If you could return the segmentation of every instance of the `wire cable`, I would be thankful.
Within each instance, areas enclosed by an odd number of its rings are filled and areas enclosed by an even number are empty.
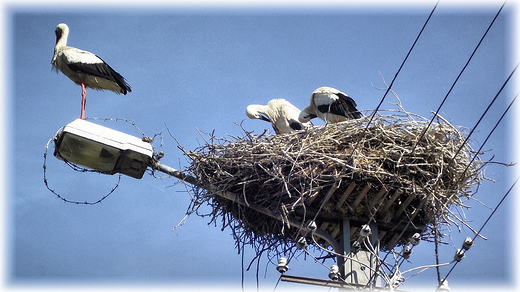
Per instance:
[[[516,70],[520,64],[518,64],[513,70],[499,90],[485,111],[482,115],[477,123],[472,129],[462,144],[459,148],[456,154],[453,156],[452,161],[456,156],[468,140],[471,135],[474,131],[482,119],[487,113],[488,110],[495,101],[504,88],[505,86],[511,78],[513,74]],[[412,216],[403,229],[399,236],[400,238],[404,233],[406,229],[407,229],[411,222],[415,217],[418,213],[419,212],[414,212]],[[418,208],[418,210],[422,209],[426,201],[422,201]],[[511,104],[510,105],[505,111],[502,115],[503,116],[505,115],[511,106]],[[499,123],[502,119],[502,116],[499,120]],[[497,124],[493,129],[492,131],[496,128]],[[492,132],[487,136],[489,137],[490,136]],[[515,98],[511,103],[516,99],[516,96]],[[437,186],[439,185],[435,185],[435,189]]]
[[[281,280],[281,275],[280,275],[274,287],[273,292],[275,292]]]
[[[520,178],[520,177],[518,177],[511,186],[491,213],[473,238],[473,242],[476,238],[481,232],[486,225],[509,194]],[[443,284],[456,266],[457,266],[458,262],[456,262],[451,268],[446,275],[441,281],[439,284],[439,286]]]
[[[422,138],[425,134],[427,130],[431,125],[441,108],[444,103],[454,87],[460,77],[465,70],[471,60],[487,34],[502,10],[505,4],[505,1],[500,8],[477,45],[463,68],[452,85],[450,89],[442,101],[440,105],[432,118],[427,126],[422,133],[420,137],[415,144],[411,151],[413,153],[418,143]],[[517,65],[506,80],[495,97],[482,116],[479,121],[474,127],[466,139],[453,157],[452,162],[453,160],[463,147],[471,135],[482,119],[487,112],[490,107],[494,102],[513,74],[518,66]],[[399,236],[400,238],[404,233],[404,232],[408,227],[410,223],[418,212],[415,212],[412,217]],[[425,202],[426,201],[422,201],[418,209],[422,208]],[[393,80],[388,90],[389,91],[393,82]]]
[[[67,199],[61,195],[57,193],[55,189],[51,189],[48,183],[47,172],[47,157],[48,149],[50,142],[55,140],[54,137],[49,140],[45,146],[45,151],[43,157],[44,157],[43,168],[43,177],[44,183],[48,190],[55,195],[64,202],[79,205],[94,205],[100,203],[113,193],[119,186],[121,179],[122,174],[119,174],[117,183],[115,185],[110,191],[99,199],[93,202],[87,201],[76,201]],[[77,166],[67,161],[64,162],[75,170],[81,172],[100,172],[91,170]]]
[[[499,90],[482,115],[481,116],[464,141],[452,158],[451,160],[453,161],[460,151],[464,146],[476,128],[482,120],[487,113],[490,108],[496,100],[497,98],[500,94],[511,78],[520,64],[519,62],[512,71]]]
[[[464,66],[461,71],[456,78],[454,82],[445,96],[437,109],[434,113],[434,115],[427,126],[424,130],[412,149],[411,153],[413,153],[419,142],[423,137],[440,110],[443,105],[447,99],[452,90],[467,67],[472,59],[477,50],[480,46],[485,37],[489,31],[502,10],[505,4],[505,1],[500,8],[490,24],[482,37],[475,48]]]
[[[479,148],[475,153],[475,154],[470,162],[469,162],[464,171],[459,179],[459,182],[465,174],[467,170],[468,170],[470,166],[477,157],[478,155],[482,150],[485,144],[486,144],[490,137],[496,129],[501,122],[520,94],[520,92],[516,94],[516,95],[502,114],[498,121],[497,121],[492,129],[488,134],[486,138]]]
[[[439,1],[437,1],[435,5],[422,27],[416,38],[404,59],[394,76],[390,84],[386,90],[385,93],[373,112],[364,130],[363,135],[365,135],[366,131],[373,120],[377,112],[381,106],[385,99],[387,95],[391,90],[392,87],[400,72],[407,60],[419,39],[432,16],[438,5]],[[359,144],[359,141],[358,141],[352,151],[351,156],[353,155]]]
[[[405,57],[400,66],[396,72],[390,84],[386,90],[385,93],[377,106],[371,115],[370,119],[366,125],[362,135],[364,136],[369,126],[372,122],[377,112],[381,106],[385,99],[388,93],[390,92],[393,85],[403,67],[414,48],[419,39],[430,20],[440,1],[437,1],[422,27],[413,43]],[[319,208],[314,217],[314,222],[321,211],[322,208],[325,204],[327,200],[323,200]],[[360,139],[355,145],[352,150],[351,155],[350,153],[349,159],[351,159],[358,147],[360,142],[363,139]]]

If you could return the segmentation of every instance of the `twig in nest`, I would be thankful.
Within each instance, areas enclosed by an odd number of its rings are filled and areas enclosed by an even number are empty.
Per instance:
[[[368,117],[325,126],[318,126],[291,134],[270,136],[263,133],[259,135],[244,130],[245,137],[220,138],[208,133],[209,140],[203,137],[205,144],[192,151],[184,152],[192,162],[187,171],[205,185],[210,185],[221,191],[226,191],[241,195],[246,203],[241,205],[218,196],[214,193],[194,186],[193,192],[198,202],[205,202],[212,207],[212,223],[221,218],[222,228],[230,227],[237,243],[250,243],[261,249],[266,246],[280,246],[286,250],[295,248],[296,237],[306,233],[290,226],[287,222],[301,222],[302,227],[308,219],[315,219],[317,223],[339,239],[338,230],[341,218],[353,218],[359,221],[376,220],[386,235],[380,238],[382,248],[390,249],[397,245],[406,243],[411,234],[418,230],[423,232],[423,237],[430,238],[428,226],[434,222],[447,223],[466,222],[450,210],[456,207],[465,208],[462,202],[471,197],[480,183],[484,179],[481,169],[485,164],[477,157],[473,160],[474,151],[464,140],[464,133],[440,116],[427,128],[429,120],[418,115],[394,109],[385,115],[379,114],[367,128]],[[254,211],[255,207],[270,211],[276,218]],[[356,187],[350,193],[346,193],[348,186],[354,183]],[[442,237],[441,232],[436,232],[434,236]],[[379,193],[378,202],[372,202]],[[360,146],[352,153],[357,142]],[[403,234],[398,239],[394,238],[396,234]],[[453,157],[460,147],[461,153]],[[423,131],[423,138],[418,141]]]

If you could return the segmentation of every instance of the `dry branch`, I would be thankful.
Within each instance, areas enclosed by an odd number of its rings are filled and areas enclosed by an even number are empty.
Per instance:
[[[278,135],[256,135],[246,131],[245,137],[218,138],[210,134],[204,145],[193,151],[184,151],[192,163],[185,172],[196,177],[204,185],[214,190],[231,192],[240,196],[245,205],[238,204],[197,186],[192,187],[197,204],[206,203],[212,207],[211,222],[221,221],[222,228],[230,227],[238,245],[248,243],[258,247],[273,246],[291,248],[299,236],[306,236],[304,231],[288,224],[289,220],[303,224],[314,219],[318,226],[339,239],[339,222],[345,217],[351,219],[353,226],[371,221],[378,224],[382,249],[389,249],[408,242],[408,238],[415,232],[421,233],[423,238],[431,240],[442,232],[430,232],[433,222],[447,225],[454,221],[461,221],[449,209],[466,207],[462,204],[470,197],[483,178],[481,170],[483,163],[478,157],[471,162],[475,153],[469,145],[463,144],[465,137],[461,131],[440,117],[426,130],[429,120],[406,112],[398,111],[382,115],[377,115],[367,128],[369,117],[325,126],[319,126],[292,134]],[[261,208],[279,216],[279,220],[253,209]],[[426,129],[421,141],[416,141]],[[460,147],[460,153],[454,157]]]

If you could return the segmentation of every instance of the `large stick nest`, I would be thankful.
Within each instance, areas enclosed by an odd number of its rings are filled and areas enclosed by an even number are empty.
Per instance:
[[[383,250],[407,243],[411,235],[417,232],[425,239],[432,240],[434,236],[442,236],[436,227],[440,224],[449,224],[457,221],[454,208],[463,207],[466,200],[471,197],[483,178],[481,170],[483,163],[465,140],[465,136],[461,131],[439,116],[429,126],[429,120],[418,116],[396,111],[385,115],[377,114],[369,124],[370,116],[341,123],[314,127],[308,130],[290,134],[279,135],[255,134],[245,131],[245,137],[216,138],[211,133],[205,144],[193,151],[184,152],[191,160],[191,166],[186,170],[202,183],[194,189],[196,207],[205,202],[210,205],[212,222],[222,221],[222,228],[230,227],[238,245],[246,243],[267,247],[282,246],[291,248],[298,238],[307,234],[302,227],[310,220],[314,220],[319,228],[325,231],[338,241],[341,233],[340,224],[344,218],[350,219],[352,240],[357,239],[358,228],[362,224],[377,223],[380,243]],[[234,193],[235,197],[221,197],[222,192]]]

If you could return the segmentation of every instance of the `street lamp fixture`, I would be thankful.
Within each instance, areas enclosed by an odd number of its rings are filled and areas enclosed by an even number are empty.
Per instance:
[[[106,174],[112,174],[119,173],[139,179],[142,177],[147,167],[152,165],[153,150],[151,144],[143,141],[142,139],[81,119],[77,119],[58,130],[54,139],[55,143],[55,148],[54,155],[59,159],[75,164]]]

